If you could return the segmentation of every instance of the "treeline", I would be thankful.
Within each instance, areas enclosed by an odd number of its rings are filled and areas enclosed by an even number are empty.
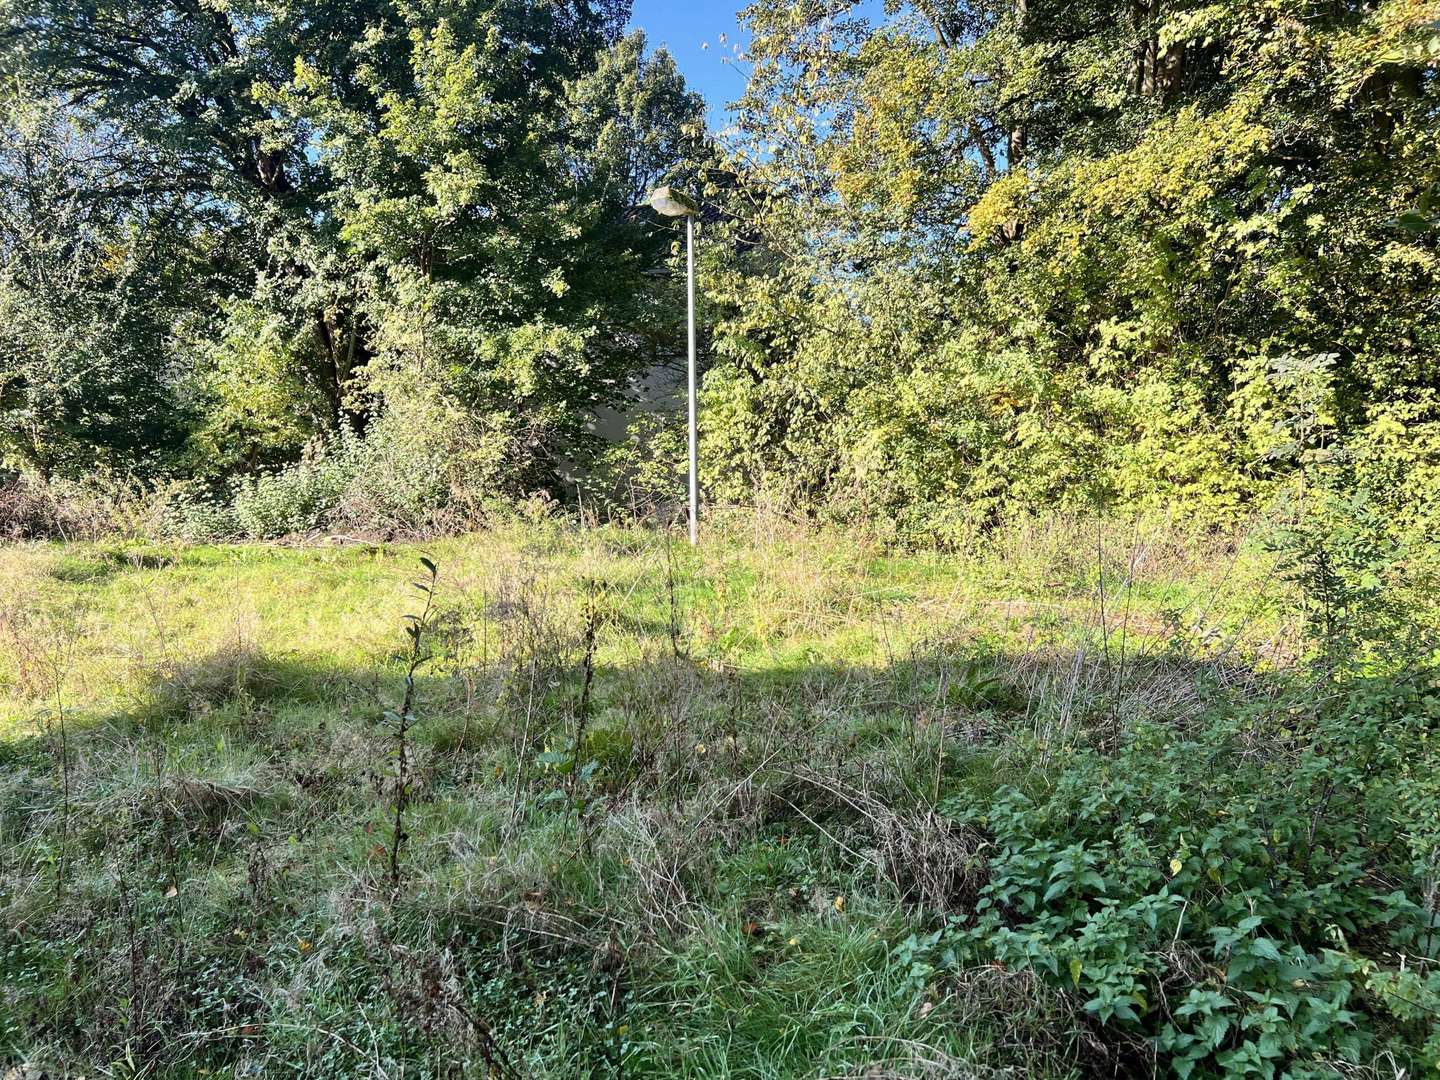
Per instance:
[[[4,144],[0,149],[0,450],[10,471],[51,487],[103,475],[176,490],[194,528],[267,535],[349,519],[414,530],[469,519],[488,498],[571,497],[636,505],[672,490],[676,434],[652,423],[601,459],[590,427],[597,408],[628,406],[635,377],[684,347],[669,231],[637,206],[654,183],[679,182],[702,196],[701,261],[707,335],[702,469],[710,498],[893,522],[907,534],[932,536],[1019,508],[1098,505],[1227,521],[1269,503],[1307,468],[1325,468],[1413,515],[1440,486],[1440,9],[1432,0],[1045,3],[1029,0],[868,5],[764,1],[747,8],[749,84],[731,129],[714,138],[669,57],[623,29],[629,10],[613,0],[239,0],[3,0]]]
[[[672,353],[679,323],[662,267],[672,238],[636,207],[653,183],[683,178],[704,144],[702,102],[686,89],[670,57],[624,31],[628,5],[584,0],[318,0],[193,3],[188,0],[20,0],[3,5],[3,144],[0,148],[0,453],[9,469],[51,489],[104,476],[184,489],[190,521],[266,534],[313,526],[347,505],[358,518],[418,527],[455,501],[522,495],[557,486],[557,458],[583,448],[594,409],[625,404],[631,374]],[[207,511],[236,511],[227,524]]]
[[[743,227],[766,242],[727,262],[715,297],[724,321],[716,346],[724,359],[708,380],[713,490],[738,498],[760,485],[783,497],[925,526],[1019,506],[1158,508],[1221,521],[1268,503],[1302,467],[1342,461],[1365,484],[1440,491],[1440,215],[1440,6],[1421,2],[1112,0],[943,0],[894,6],[760,2],[749,8],[754,74],[740,109]]]

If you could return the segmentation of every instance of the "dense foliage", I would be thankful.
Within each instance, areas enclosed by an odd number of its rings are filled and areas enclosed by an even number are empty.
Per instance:
[[[846,512],[885,510],[923,524],[950,510],[1037,504],[1165,506],[1215,519],[1256,504],[1315,452],[1379,444],[1435,462],[1440,322],[1436,214],[1440,201],[1440,9],[1427,2],[1104,2],[1077,4],[943,0],[885,5],[756,3],[748,9],[755,67],[734,147],[736,182],[715,182],[711,193],[734,214],[736,241],[713,276],[720,362],[708,379],[711,484],[733,498],[761,491]]]
[[[633,209],[648,187],[696,154],[700,107],[665,53],[648,54],[642,34],[622,35],[622,6],[477,0],[194,4],[165,0],[24,1],[4,5],[0,228],[4,366],[0,379],[0,442],[6,463],[34,476],[79,478],[94,470],[196,479],[213,486],[335,453],[368,456],[394,472],[415,469],[441,483],[495,495],[555,485],[560,453],[583,453],[586,420],[596,406],[624,401],[631,374],[674,345],[676,327],[664,280],[648,273],[666,256],[670,237]]]
[[[1324,1076],[1386,1056],[1417,1074],[1440,1055],[1433,1014],[1440,1005],[1440,978],[1421,961],[1408,971],[1401,957],[1429,957],[1439,928],[1423,896],[1403,883],[1434,879],[1440,792],[1432,770],[1414,765],[1432,755],[1440,700],[1428,675],[1417,680],[1362,682],[1247,704],[1228,701],[1190,731],[1140,725],[1114,754],[1070,747],[1043,789],[1031,794],[1011,787],[992,797],[968,791],[944,804],[948,816],[991,837],[994,849],[974,913],[901,949],[919,980],[937,968],[993,963],[1034,972],[1081,998],[1084,1010],[1134,1053],[1159,1056],[1177,1075]]]
[[[954,521],[1039,505],[1161,507],[1216,522],[1265,504],[1318,455],[1401,456],[1431,477],[1438,461],[1440,16],[1433,1],[1051,4],[1017,0],[886,5],[758,3],[748,8],[750,84],[717,148],[668,56],[623,33],[625,6],[551,0],[268,0],[203,9],[170,0],[8,0],[0,46],[5,80],[0,170],[1,445],[7,466],[41,479],[123,474],[188,483],[196,522],[271,533],[348,519],[403,528],[443,526],[489,497],[574,490],[564,479],[588,460],[596,411],[628,400],[635,375],[676,356],[681,337],[665,262],[671,236],[635,204],[660,179],[694,180],[705,202],[702,243],[711,357],[705,414],[705,484],[713,498],[882,518],[915,535],[945,534]],[[673,439],[647,431],[638,455],[613,455],[630,499],[665,476]],[[591,496],[604,496],[612,474],[589,468]]]

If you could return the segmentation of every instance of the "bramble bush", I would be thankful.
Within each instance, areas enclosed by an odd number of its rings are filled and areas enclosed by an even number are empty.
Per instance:
[[[1094,1022],[1146,1042],[1177,1075],[1278,1076],[1334,1075],[1333,1064],[1362,1065],[1385,1053],[1415,1073],[1440,1065],[1440,1038],[1433,1033],[1440,988],[1432,959],[1440,928],[1434,903],[1440,834],[1440,779],[1431,768],[1440,734],[1440,685],[1429,670],[1398,678],[1361,678],[1243,704],[1218,696],[1208,717],[1184,732],[1159,724],[1139,725],[1113,754],[1085,744],[1069,747],[1056,774],[1039,791],[1010,786],[991,796],[960,792],[943,803],[944,815],[987,836],[993,849],[975,911],[903,946],[918,975],[986,964],[1029,970],[1079,996]],[[1035,749],[1020,742],[1010,752],[1018,762]]]

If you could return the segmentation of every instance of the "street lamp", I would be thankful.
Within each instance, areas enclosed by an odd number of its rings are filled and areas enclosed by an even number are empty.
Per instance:
[[[697,429],[697,380],[694,271],[694,220],[699,208],[694,199],[670,186],[663,186],[656,189],[650,197],[650,204],[660,214],[667,217],[684,217],[686,225],[688,368],[688,440],[689,462],[689,538],[692,545],[697,543],[698,530]]]

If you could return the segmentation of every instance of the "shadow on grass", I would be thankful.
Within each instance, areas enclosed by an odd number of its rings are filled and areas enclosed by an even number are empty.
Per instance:
[[[399,665],[335,666],[237,644],[158,673],[124,712],[74,725],[67,801],[49,739],[4,746],[8,965],[18,979],[0,1007],[0,1033],[14,1058],[93,1067],[131,1055],[162,1071],[301,1067],[318,1074],[398,1073],[399,1063],[448,1075],[494,1075],[497,1045],[518,1072],[617,1076],[646,1062],[674,1073],[676,1054],[628,1035],[632,1024],[679,1034],[666,994],[687,993],[696,1036],[742,1039],[727,1067],[785,1076],[824,1055],[838,1070],[866,1069],[863,1035],[932,1040],[941,1055],[961,1052],[964,1039],[915,1011],[887,946],[973,904],[983,869],[977,837],[935,815],[935,805],[959,783],[994,788],[1026,779],[993,759],[996,746],[1042,732],[1102,746],[1139,710],[1192,709],[1224,681],[1204,665],[1171,656],[1128,664],[1078,652],[1022,655],[954,647],[872,667],[815,661],[744,670],[671,651],[661,638],[644,657],[596,668],[587,694],[582,659],[574,653],[477,665],[441,651],[420,679],[407,776],[409,885],[395,898],[381,873],[395,788],[394,741],[381,716],[401,696]],[[1037,997],[1034,1015],[1010,1017],[1017,1030],[1058,1023],[1055,1002]],[[749,1006],[762,1020],[738,1026],[726,1018]],[[768,1029],[798,1024],[788,1041]]]
[[[95,584],[104,582],[121,573],[140,570],[154,570],[170,568],[181,562],[181,557],[174,552],[152,547],[119,547],[97,546],[79,554],[64,554],[48,571],[52,579],[69,584]]]

